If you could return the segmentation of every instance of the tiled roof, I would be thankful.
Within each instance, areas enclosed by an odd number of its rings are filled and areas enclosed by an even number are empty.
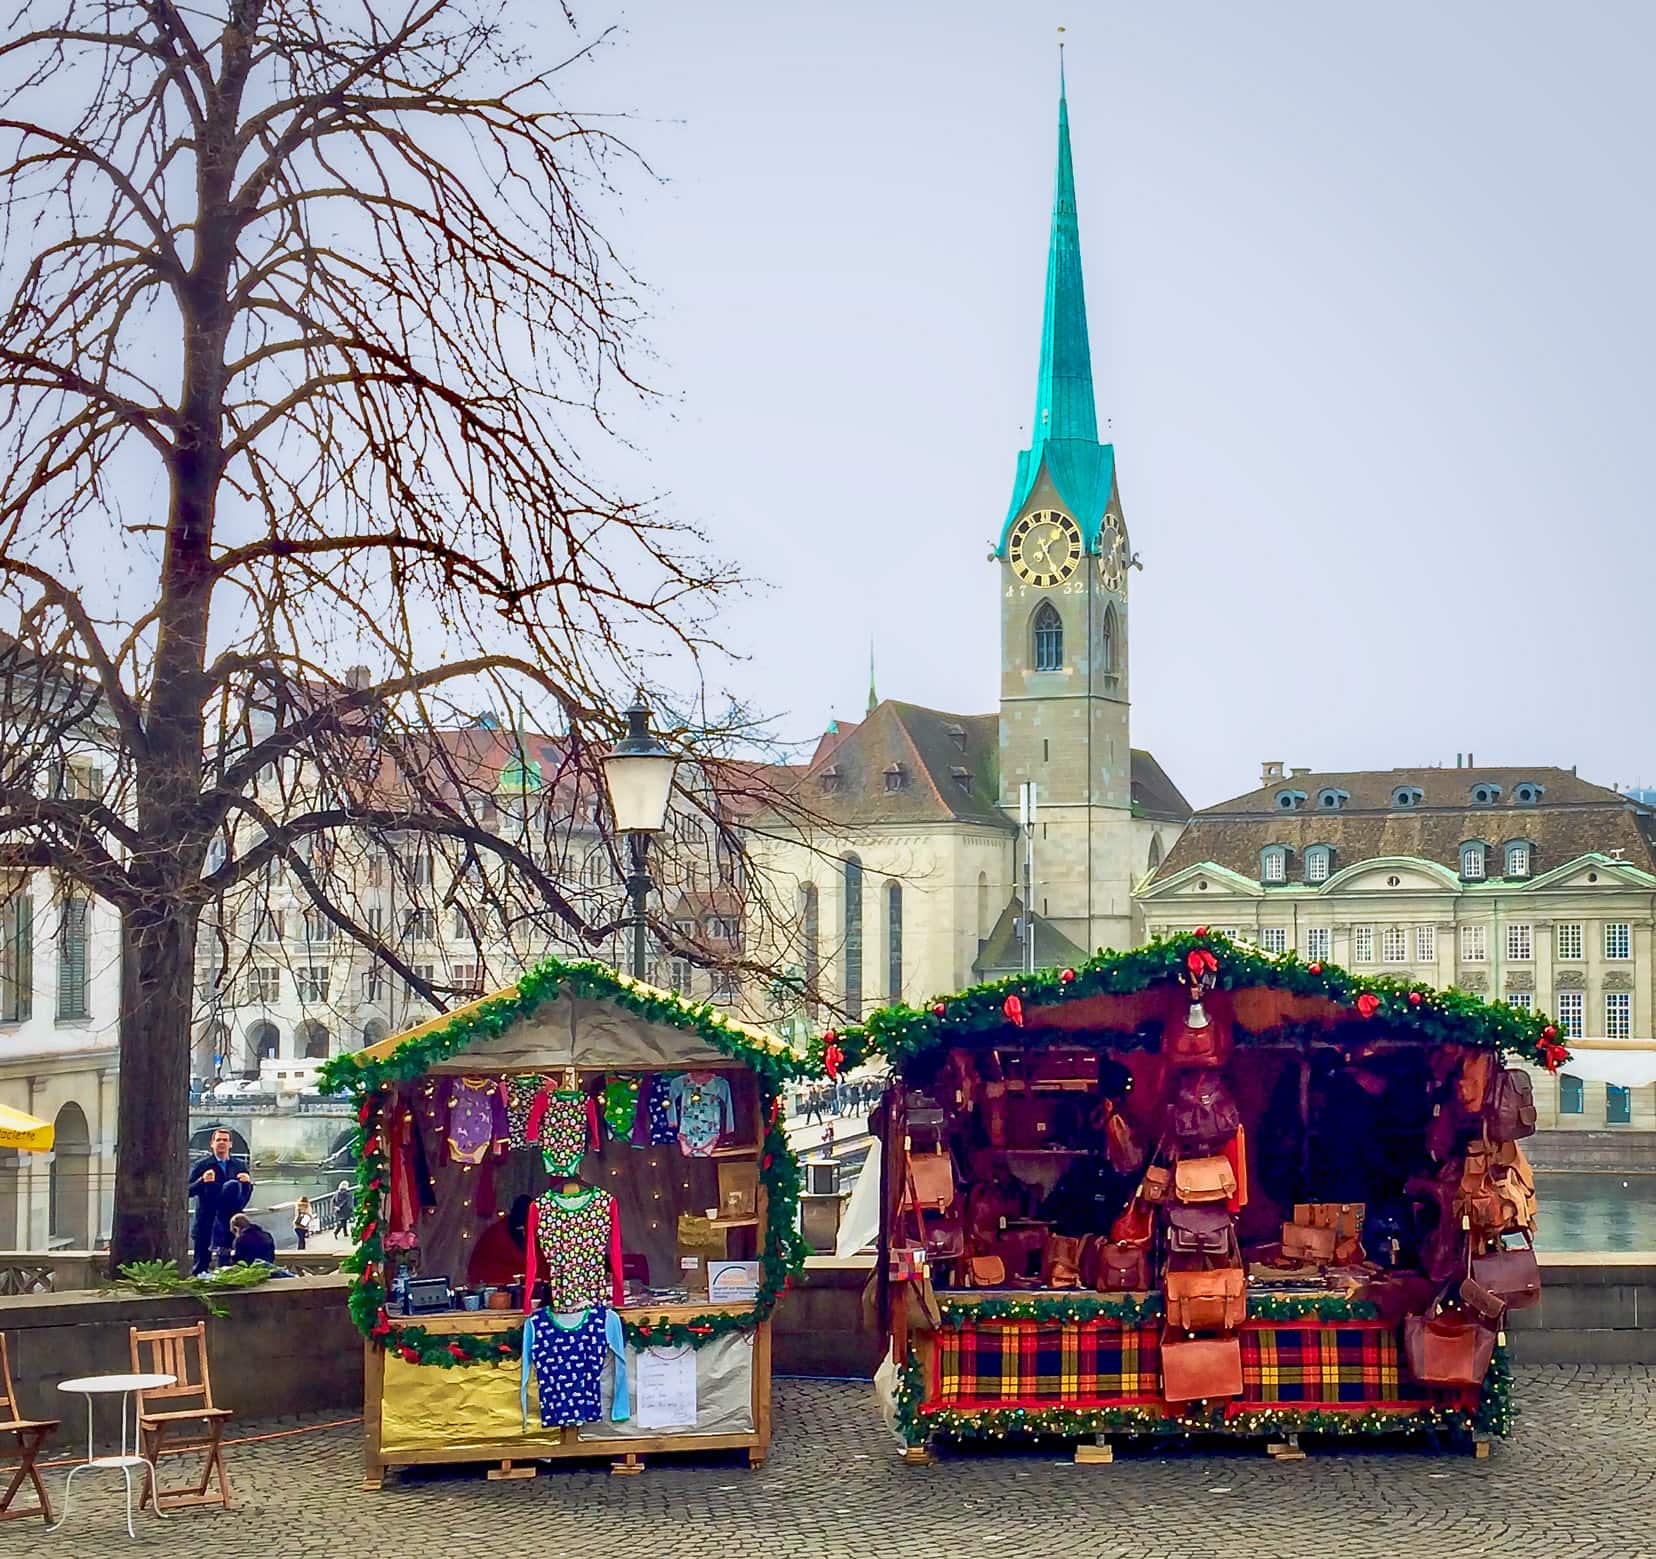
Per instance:
[[[1023,966],[1023,946],[1016,923],[1022,915],[1022,900],[1014,895],[1009,901],[983,945],[972,969],[982,979],[1019,971]],[[1036,915],[1034,921],[1036,967],[1072,966],[1085,960],[1087,954],[1044,918]]]
[[[1133,749],[1131,753],[1130,785],[1133,808],[1137,815],[1157,820],[1184,821],[1192,815],[1192,807],[1159,763],[1147,750]]]
[[[1333,845],[1335,870],[1377,857],[1407,857],[1437,862],[1458,874],[1460,845],[1478,839],[1496,847],[1518,839],[1532,842],[1532,877],[1590,853],[1616,854],[1646,871],[1656,872],[1656,814],[1612,790],[1591,783],[1564,769],[1534,766],[1298,773],[1196,813],[1152,879],[1160,882],[1190,866],[1210,862],[1256,880],[1260,873],[1260,850],[1272,843],[1289,848],[1288,881],[1301,880],[1300,857],[1309,845]],[[1318,808],[1318,792],[1329,789],[1346,792],[1348,798],[1337,811]],[[1527,782],[1543,787],[1540,801],[1524,805],[1513,798],[1518,786]],[[1495,804],[1475,805],[1470,797],[1478,784],[1501,787]],[[1276,798],[1282,790],[1302,791],[1307,798],[1298,810],[1281,809]],[[1405,786],[1420,791],[1420,800],[1406,808],[1393,805],[1394,792]],[[1490,860],[1490,876],[1500,875],[1500,861]]]

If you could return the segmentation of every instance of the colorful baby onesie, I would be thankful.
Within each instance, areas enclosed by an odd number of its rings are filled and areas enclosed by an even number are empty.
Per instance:
[[[491,1150],[503,1150],[509,1140],[505,1085],[500,1079],[452,1076],[444,1080],[443,1094],[447,1109],[447,1136],[450,1156],[454,1161],[473,1164],[481,1163]]]
[[[606,1081],[604,1091],[603,1116],[611,1137],[622,1142],[630,1142],[640,1109],[641,1093],[641,1080],[638,1076],[612,1075]]]
[[[635,1120],[632,1136],[632,1145],[637,1148],[673,1144],[677,1139],[677,1129],[674,1124],[671,1103],[672,1076],[665,1074],[648,1074],[641,1085],[641,1104]]]
[[[531,1310],[537,1281],[545,1280],[549,1287],[549,1308],[567,1313],[602,1304],[622,1304],[622,1253],[616,1199],[600,1188],[587,1188],[569,1195],[549,1190],[530,1205],[526,1234],[525,1311]]]
[[[510,1147],[514,1149],[525,1147],[536,1140],[535,1130],[540,1113],[544,1111],[548,1080],[544,1076],[538,1075],[511,1077],[507,1082],[507,1110]]]
[[[731,1130],[734,1125],[733,1103],[729,1083],[717,1074],[698,1072],[683,1074],[673,1079],[670,1093],[672,1114],[681,1151],[685,1156],[706,1157],[711,1156],[723,1131]]]
[[[591,1096],[580,1090],[560,1091],[547,1094],[543,1110],[531,1120],[531,1139],[539,1142],[547,1173],[562,1175],[574,1174],[587,1151],[596,1151],[599,1147],[596,1106]]]
[[[593,1422],[603,1418],[601,1388],[603,1367],[609,1354],[615,1359],[610,1422],[624,1422],[631,1414],[624,1330],[615,1310],[596,1305],[583,1312],[558,1314],[544,1309],[531,1315],[525,1323],[520,1382],[520,1404],[525,1428],[528,1423],[528,1384],[531,1368],[535,1373],[541,1426],[552,1427]]]

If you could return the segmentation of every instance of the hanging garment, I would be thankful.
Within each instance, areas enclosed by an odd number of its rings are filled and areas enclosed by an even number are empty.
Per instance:
[[[549,1079],[538,1074],[508,1078],[506,1085],[506,1101],[509,1146],[515,1150],[537,1141],[540,1118],[546,1106]]]
[[[677,1129],[674,1123],[671,1099],[672,1075],[647,1074],[641,1085],[640,1106],[635,1119],[631,1140],[635,1148],[674,1144],[677,1140]]]
[[[547,1094],[543,1110],[534,1121],[535,1139],[539,1142],[547,1172],[556,1175],[569,1175],[575,1173],[586,1153],[599,1148],[596,1106],[591,1096],[580,1090],[561,1090]]]
[[[694,1072],[682,1074],[673,1080],[670,1092],[672,1115],[681,1151],[686,1157],[711,1157],[722,1133],[734,1127],[734,1112],[730,1086],[724,1078],[713,1073]]]
[[[450,1157],[454,1162],[479,1164],[492,1151],[503,1151],[509,1140],[505,1084],[498,1078],[450,1076],[443,1081],[443,1096],[447,1114],[447,1133]]]
[[[632,1142],[634,1129],[640,1112],[642,1093],[642,1080],[636,1076],[610,1076],[605,1083],[603,1110],[604,1121],[612,1138],[624,1142]]]
[[[618,1209],[614,1198],[602,1189],[589,1188],[570,1194],[547,1190],[531,1205],[527,1222],[526,1252],[525,1311],[531,1310],[538,1280],[549,1284],[549,1307],[556,1311],[572,1311],[603,1304],[621,1305],[623,1296],[622,1257]]]
[[[417,1223],[420,1210],[435,1207],[435,1194],[415,1113],[415,1101],[406,1088],[393,1090],[383,1116],[390,1177],[385,1248],[397,1250],[412,1249],[417,1243]]]
[[[596,1305],[582,1312],[560,1314],[544,1309],[531,1315],[525,1322],[520,1381],[520,1404],[524,1427],[528,1427],[528,1384],[532,1368],[535,1374],[541,1426],[552,1427],[593,1422],[603,1418],[601,1384],[607,1355],[615,1359],[610,1422],[624,1422],[630,1417],[630,1398],[623,1326],[615,1310]]]

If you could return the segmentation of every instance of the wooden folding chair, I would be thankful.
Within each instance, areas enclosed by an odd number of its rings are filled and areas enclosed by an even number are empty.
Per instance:
[[[200,1482],[194,1485],[169,1490],[152,1483],[139,1502],[141,1510],[153,1491],[159,1510],[219,1502],[229,1509],[230,1492],[223,1462],[221,1443],[225,1423],[233,1416],[231,1410],[213,1405],[206,1345],[206,1322],[186,1327],[148,1331],[130,1328],[131,1361],[134,1373],[163,1373],[177,1377],[174,1385],[138,1391],[138,1424],[146,1456],[157,1465],[163,1457],[203,1452]],[[174,1429],[194,1424],[202,1425],[195,1437],[172,1442],[169,1438]],[[208,1490],[215,1472],[218,1484],[217,1495]],[[193,1397],[195,1405],[170,1406]]]
[[[5,1335],[0,1333],[0,1436],[11,1434],[16,1438],[18,1460],[12,1477],[0,1499],[0,1521],[40,1514],[50,1526],[52,1514],[48,1496],[35,1465],[43,1440],[59,1427],[59,1420],[36,1420],[23,1418],[19,1413]],[[12,1502],[25,1478],[31,1480],[39,1502],[35,1507],[12,1508]]]

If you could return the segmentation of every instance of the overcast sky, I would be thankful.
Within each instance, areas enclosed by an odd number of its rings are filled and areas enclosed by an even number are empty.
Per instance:
[[[679,414],[651,434],[648,480],[771,587],[726,616],[728,640],[751,658],[728,677],[802,739],[863,706],[872,635],[881,693],[964,713],[993,709],[997,694],[996,569],[986,562],[1031,418],[1055,140],[1055,25],[1065,22],[1078,198],[1100,416],[1111,420],[1127,522],[1146,568],[1131,581],[1132,728],[1199,806],[1253,786],[1263,757],[1329,769],[1455,762],[1574,764],[1596,781],[1656,780],[1651,611],[1652,144],[1656,144],[1656,4],[1088,5],[844,1],[832,6],[636,0],[620,12],[626,35],[579,82],[579,99],[639,112],[633,136],[670,182],[630,200],[613,227],[653,288],[651,334]]]

